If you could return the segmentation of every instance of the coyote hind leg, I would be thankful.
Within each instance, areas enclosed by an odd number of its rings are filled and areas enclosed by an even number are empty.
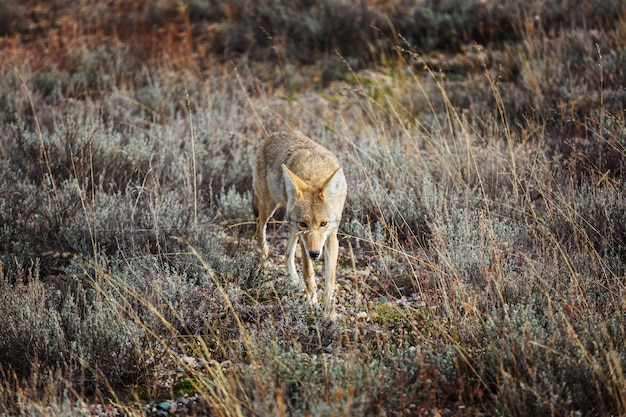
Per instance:
[[[261,257],[265,259],[268,257],[269,249],[268,250],[267,237],[266,230],[268,221],[272,216],[277,207],[277,205],[270,207],[257,200],[255,196],[255,211],[258,212],[256,220],[256,236],[259,249]]]

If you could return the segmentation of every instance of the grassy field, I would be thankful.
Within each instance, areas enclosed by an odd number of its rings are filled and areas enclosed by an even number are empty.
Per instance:
[[[485,1],[206,0],[36,1],[0,0],[0,415],[38,416],[123,415],[292,416],[626,416],[626,4],[625,0]],[[297,129],[336,152],[343,164],[350,189],[340,231],[338,322],[329,324],[300,301],[301,290],[287,280],[283,256],[288,229],[279,219],[269,225],[271,265],[261,269],[254,240],[251,181],[256,147],[272,130]]]

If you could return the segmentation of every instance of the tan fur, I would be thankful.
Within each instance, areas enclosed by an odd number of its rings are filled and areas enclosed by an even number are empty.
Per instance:
[[[323,252],[325,267],[324,273],[325,279],[323,318],[332,322],[336,316],[334,304],[336,267],[338,255],[337,230],[339,226],[347,192],[347,185],[343,171],[336,156],[326,148],[314,142],[298,131],[287,131],[273,134],[259,147],[253,176],[254,208],[257,215],[256,227],[257,241],[263,257],[269,255],[266,240],[266,225],[278,207],[285,206],[285,220],[292,229],[287,248],[287,265],[288,273],[294,281],[299,282],[299,277],[295,265],[296,242],[299,242],[302,252],[303,273],[307,298],[312,304],[317,305],[316,285],[312,260],[319,260]]]

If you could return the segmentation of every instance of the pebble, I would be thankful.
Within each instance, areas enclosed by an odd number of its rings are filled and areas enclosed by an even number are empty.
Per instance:
[[[369,317],[368,313],[366,312],[362,311],[356,314],[356,322],[358,323],[362,323],[366,321]]]
[[[182,397],[176,400],[163,401],[159,403],[154,403],[144,408],[147,417],[164,417],[169,415],[182,416],[197,415],[197,410],[194,411],[195,406],[200,402],[200,398],[198,394]]]
[[[118,411],[116,407],[112,404],[108,404],[105,406],[101,404],[92,404],[88,406],[89,414],[93,416],[106,417],[123,417],[125,414],[122,412]]]

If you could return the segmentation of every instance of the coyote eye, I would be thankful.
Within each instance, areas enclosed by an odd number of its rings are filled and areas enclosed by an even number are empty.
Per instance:
[[[306,222],[298,222],[298,226],[304,229],[306,229],[308,225],[307,224]]]
[[[323,221],[320,223],[320,227],[325,227],[328,223],[327,221]]]

